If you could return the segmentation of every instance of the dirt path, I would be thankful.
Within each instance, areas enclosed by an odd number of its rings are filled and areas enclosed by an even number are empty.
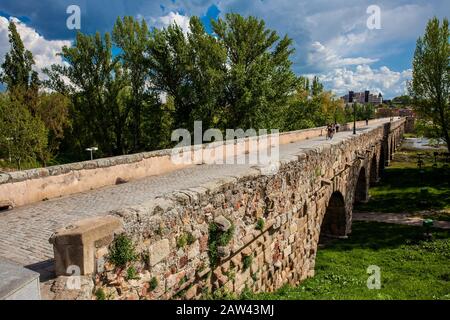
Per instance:
[[[409,225],[416,226],[422,226],[424,218],[420,217],[416,214],[406,213],[390,213],[368,212],[353,212],[353,221],[370,221],[390,223]],[[450,221],[440,221],[434,220],[433,226],[437,228],[446,229],[450,229]]]

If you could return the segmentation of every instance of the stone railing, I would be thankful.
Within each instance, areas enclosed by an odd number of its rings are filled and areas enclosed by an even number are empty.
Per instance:
[[[0,206],[4,208],[20,206],[36,202],[87,191],[105,186],[121,183],[150,176],[163,174],[186,167],[189,164],[175,163],[170,158],[175,152],[188,153],[187,157],[192,159],[194,164],[197,152],[205,152],[219,154],[225,157],[227,153],[225,149],[229,147],[230,142],[225,146],[219,142],[214,142],[181,149],[168,149],[100,159],[21,171],[0,173]],[[315,128],[281,133],[279,137],[279,143],[283,144],[316,137],[325,134],[325,127]],[[232,140],[234,155],[237,155],[248,152],[251,142],[260,139],[267,139],[267,135],[249,138]],[[356,126],[360,127],[365,125],[365,121],[359,121]]]

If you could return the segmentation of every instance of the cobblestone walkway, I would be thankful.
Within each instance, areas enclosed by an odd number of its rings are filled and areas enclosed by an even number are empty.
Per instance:
[[[77,220],[89,217],[107,214],[109,211],[136,205],[153,198],[177,190],[190,188],[228,176],[235,176],[247,170],[252,165],[197,165],[160,176],[153,176],[119,185],[105,187],[87,192],[36,203],[0,213],[0,256],[27,266],[40,264],[44,262],[43,267],[47,268],[45,262],[53,257],[53,250],[48,240],[52,233],[57,229]],[[330,142],[325,140],[325,136],[301,141],[280,146],[280,158],[298,153],[301,149],[313,147]],[[351,131],[336,133],[331,143],[335,143],[352,134]],[[374,125],[357,130],[360,131],[370,130]]]

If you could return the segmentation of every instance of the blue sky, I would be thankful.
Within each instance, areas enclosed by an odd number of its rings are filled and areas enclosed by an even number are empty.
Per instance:
[[[411,77],[411,61],[417,37],[423,34],[427,20],[433,16],[446,17],[450,11],[450,1],[446,0],[427,1],[423,0],[389,0],[383,1],[347,0],[343,1],[325,0],[310,1],[288,0],[157,0],[39,0],[0,0],[0,63],[8,49],[7,34],[8,19],[16,18],[21,21],[19,31],[24,39],[25,45],[34,53],[38,69],[53,63],[61,63],[60,58],[55,55],[63,45],[70,45],[76,32],[66,28],[67,7],[73,3],[81,8],[81,31],[87,33],[110,31],[117,17],[127,15],[143,18],[152,26],[161,28],[175,22],[187,30],[189,17],[194,15],[200,17],[210,31],[209,21],[230,12],[236,12],[246,16],[251,15],[264,19],[268,27],[275,30],[281,35],[286,34],[294,40],[295,53],[292,58],[295,72],[306,76],[319,75],[327,88],[334,91],[339,95],[349,90],[368,90],[382,92],[386,99],[404,93],[406,81]],[[370,15],[365,11],[371,5],[377,5],[380,9],[381,29],[368,29],[366,22]]]

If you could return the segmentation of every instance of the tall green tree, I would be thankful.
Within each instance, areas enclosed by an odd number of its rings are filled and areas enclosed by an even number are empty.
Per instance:
[[[293,51],[291,47],[293,41],[286,36],[281,39],[275,31],[266,28],[264,21],[251,16],[246,18],[238,14],[227,14],[225,18],[212,21],[212,28],[218,39],[227,50],[227,79],[225,83],[225,106],[228,117],[227,126],[231,128],[279,128],[281,121],[281,113],[286,109],[288,96],[294,91],[297,79],[291,69],[292,64],[289,58]]]
[[[194,120],[201,120],[205,128],[219,123],[223,115],[222,111],[226,69],[226,50],[216,38],[206,32],[199,18],[193,16],[190,21],[190,32],[186,35],[181,28],[175,24],[161,30],[156,29],[152,31],[148,54],[150,61],[150,78],[155,90],[162,93],[166,93],[173,98],[173,127],[178,128],[187,128],[192,130]]]
[[[80,153],[84,153],[84,148],[94,145],[99,146],[101,155],[114,155],[123,154],[125,150],[124,142],[126,123],[132,104],[121,98],[130,87],[128,71],[120,65],[118,57],[112,57],[112,45],[110,36],[107,32],[103,37],[98,33],[94,35],[85,35],[78,32],[75,44],[71,47],[63,47],[61,55],[66,61],[66,65],[52,65],[49,69],[45,69],[49,79],[45,82],[46,86],[70,98],[71,102],[71,115],[73,126],[73,148]]]
[[[151,95],[149,91],[148,78],[148,74],[149,62],[146,56],[146,51],[149,40],[149,31],[144,19],[140,23],[131,16],[127,16],[122,19],[117,17],[112,34],[112,38],[116,47],[120,49],[118,56],[122,62],[123,67],[127,69],[130,77],[131,93],[129,101],[131,108],[133,117],[132,121],[132,148],[135,152],[143,149],[141,138],[141,133],[142,111],[144,107],[145,101],[150,99]]]
[[[11,47],[9,52],[5,55],[5,59],[1,66],[0,78],[0,82],[5,83],[10,91],[16,88],[20,87],[23,89],[37,88],[38,84],[38,79],[37,72],[32,69],[32,68],[35,63],[31,52],[25,49],[24,45],[18,32],[15,23],[11,21],[8,28],[9,32],[9,42]]]
[[[48,131],[48,146],[47,148],[48,154],[45,160],[48,161],[52,156],[57,154],[61,143],[65,136],[66,131],[70,130],[71,122],[69,117],[70,99],[59,93],[55,92],[56,93],[41,93],[39,96],[38,103],[36,109],[36,115],[41,119]]]
[[[188,128],[192,126],[190,122],[192,110],[195,108],[195,102],[192,82],[189,76],[188,70],[190,69],[191,61],[189,62],[188,41],[181,28],[177,25],[173,24],[162,30],[158,29],[153,30],[151,36],[148,49],[148,54],[150,61],[149,75],[154,89],[161,94],[165,93],[174,98],[173,99],[174,110],[172,115],[174,120],[173,126],[177,128]]]
[[[16,165],[17,169],[20,170],[24,164],[33,164],[38,160],[44,160],[46,156],[46,152],[48,132],[43,122],[37,117],[33,117],[31,113],[26,106],[19,100],[9,94],[4,94],[0,96],[0,145],[1,149],[7,150],[8,156],[10,156]]]
[[[428,22],[424,36],[418,38],[413,61],[413,74],[412,81],[409,88],[410,94],[413,98],[413,102],[419,115],[425,119],[433,122],[436,131],[444,140],[450,153],[450,106],[449,102],[450,96],[450,46],[449,41],[450,37],[449,24],[448,19],[444,18],[441,24],[438,18],[435,17]]]
[[[311,92],[312,96],[316,96],[323,92],[323,84],[320,82],[318,77],[316,76],[314,76],[311,88]]]

